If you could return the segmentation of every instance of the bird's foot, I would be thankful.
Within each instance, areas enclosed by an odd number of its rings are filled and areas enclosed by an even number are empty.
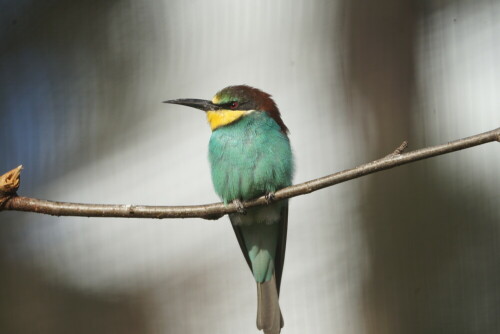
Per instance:
[[[238,199],[234,199],[232,203],[236,206],[237,210],[237,212],[241,214],[246,215],[247,212],[241,201]]]
[[[265,193],[265,198],[266,202],[268,205],[272,203],[275,199],[275,194],[274,192],[270,192],[266,194]]]

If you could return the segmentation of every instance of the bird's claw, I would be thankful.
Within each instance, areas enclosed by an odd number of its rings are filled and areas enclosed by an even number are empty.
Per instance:
[[[266,194],[265,193],[265,198],[266,202],[268,205],[272,203],[275,199],[275,194],[274,192],[270,192]]]
[[[237,208],[237,212],[241,214],[246,215],[247,212],[241,201],[239,199],[235,199],[234,201],[233,199],[233,203],[236,207]]]

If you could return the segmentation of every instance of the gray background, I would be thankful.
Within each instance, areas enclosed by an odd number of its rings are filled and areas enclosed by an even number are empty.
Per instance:
[[[295,182],[301,182],[379,158],[394,150],[404,139],[410,140],[409,150],[441,143],[500,127],[500,1],[337,0],[333,1],[280,0],[140,1],[4,1],[0,1],[0,172],[24,164],[20,194],[61,201],[174,205],[218,202],[211,185],[207,155],[210,131],[202,112],[160,103],[176,97],[211,98],[216,91],[228,85],[246,83],[272,93],[290,130],[297,168]],[[500,331],[500,190],[498,144],[490,144],[359,179],[291,200],[289,235],[281,301],[286,326],[282,333],[496,333]],[[164,221],[85,218],[61,218],[16,212],[1,212],[0,219],[0,333],[255,333],[256,298],[255,286],[226,217],[214,223],[197,219]]]

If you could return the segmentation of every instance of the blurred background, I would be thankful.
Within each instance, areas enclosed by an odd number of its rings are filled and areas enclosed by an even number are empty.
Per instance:
[[[500,127],[500,0],[386,0],[374,1],[350,0],[205,1],[59,0],[1,0],[0,7],[0,174],[24,164],[20,195],[63,201],[162,205],[203,204],[218,201],[211,184],[207,154],[210,131],[202,112],[160,103],[167,99],[190,97],[210,99],[216,91],[230,84],[248,84],[272,93],[290,130],[297,168],[295,182],[301,182],[386,156],[404,140],[409,140],[409,150],[442,143]],[[350,181],[291,201],[287,254],[280,302],[285,320],[284,333],[498,333],[500,329],[500,153],[498,144],[489,144]],[[186,220],[141,220],[56,217],[17,212],[1,212],[0,221],[0,333],[256,333],[256,288],[226,217],[218,221]]]

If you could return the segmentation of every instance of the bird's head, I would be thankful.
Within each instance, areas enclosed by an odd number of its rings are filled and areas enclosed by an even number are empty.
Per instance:
[[[221,90],[215,95],[211,101],[196,99],[180,99],[164,101],[166,103],[183,105],[199,109],[205,111],[209,123],[212,131],[224,126],[232,123],[253,112],[266,112],[280,127],[282,132],[286,134],[288,130],[281,118],[279,110],[270,95],[258,89],[246,85],[228,86]]]

